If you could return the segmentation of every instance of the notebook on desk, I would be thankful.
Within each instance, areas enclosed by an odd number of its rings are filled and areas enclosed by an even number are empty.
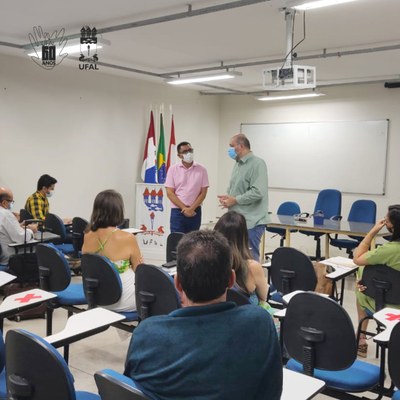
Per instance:
[[[339,256],[335,256],[337,257],[332,257],[328,259],[320,261],[321,263],[329,266],[345,268],[352,269],[356,268],[358,266],[350,259],[345,257]]]

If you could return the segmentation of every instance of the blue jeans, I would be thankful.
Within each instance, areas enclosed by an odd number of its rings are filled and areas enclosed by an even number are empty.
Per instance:
[[[182,214],[180,209],[176,208],[171,208],[170,225],[170,229],[171,233],[174,232],[178,232],[187,233],[191,231],[199,230],[201,223],[201,206],[195,209],[196,215],[192,217],[187,217]]]
[[[254,228],[248,229],[249,243],[250,249],[251,247],[251,254],[253,258],[254,259],[258,262],[260,262],[260,251],[259,249],[262,236],[264,233],[265,229],[265,225],[256,225]]]

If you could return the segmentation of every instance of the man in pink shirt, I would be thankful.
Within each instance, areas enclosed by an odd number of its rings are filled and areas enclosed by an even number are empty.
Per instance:
[[[193,149],[190,143],[186,142],[180,142],[177,147],[178,156],[182,161],[173,165],[169,168],[165,184],[167,195],[171,203],[170,232],[180,232],[185,233],[199,229],[201,224],[201,205],[206,196],[209,185],[207,170],[201,164],[194,162]]]

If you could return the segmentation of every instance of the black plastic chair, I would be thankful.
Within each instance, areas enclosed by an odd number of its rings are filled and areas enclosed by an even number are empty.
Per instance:
[[[341,219],[341,205],[342,197],[341,192],[335,189],[326,189],[320,191],[318,195],[314,209],[314,213],[320,211],[324,214],[324,219]],[[305,231],[300,230],[299,232],[308,236],[313,236],[316,241],[316,253],[315,258],[320,261],[321,257],[321,237],[324,233]]]
[[[17,400],[53,400],[57,399],[70,400],[100,400],[99,396],[94,393],[75,391],[72,375],[66,363],[55,348],[43,339],[32,333],[19,329],[8,331],[6,337],[6,369],[7,379],[8,399]]]
[[[72,242],[74,250],[74,255],[76,258],[80,258],[83,244],[84,237],[84,233],[89,223],[88,221],[82,218],[78,217],[74,217],[72,221]]]
[[[335,301],[327,297],[312,292],[296,294],[289,303],[284,321],[285,327],[283,334],[283,338],[287,351],[291,358],[286,365],[288,369],[303,373],[325,381],[326,385],[325,394],[336,398],[355,398],[348,393],[369,391],[383,386],[379,367],[356,359],[357,353],[356,339],[353,324],[347,312]]]
[[[278,215],[285,215],[292,216],[298,214],[300,214],[300,207],[297,202],[288,201],[281,204],[278,209],[277,212]],[[284,247],[284,241],[286,237],[286,230],[281,228],[268,227],[265,229],[269,232],[274,233],[280,236],[280,247]],[[290,230],[290,232],[297,232],[297,229],[292,229],[294,230]]]
[[[375,313],[386,307],[388,304],[393,305],[400,305],[400,272],[392,268],[385,265],[369,265],[364,268],[361,281],[366,288],[363,293],[375,300]],[[367,316],[359,322],[357,337],[357,341],[362,333],[374,337],[375,333],[367,331],[362,331],[361,326],[365,319],[374,319],[367,311]],[[377,325],[377,334],[384,329],[378,322]],[[378,347],[377,351],[376,355],[378,355]]]
[[[54,214],[49,213],[46,217],[45,222],[45,229],[50,232],[60,236],[61,237],[51,241],[61,251],[65,254],[70,254],[74,252],[74,249],[72,243],[72,233],[69,232],[68,233],[64,223],[61,218]]]
[[[107,257],[91,253],[82,254],[81,264],[84,292],[88,303],[89,309],[99,306],[109,306],[118,302],[122,294],[122,284],[117,270]],[[123,322],[118,322],[112,325],[113,326],[126,331],[132,332],[136,326],[127,324],[124,322],[139,322],[137,310],[133,310],[128,312],[118,312],[126,318]]]
[[[166,250],[166,263],[162,265],[164,266],[162,267],[171,268],[176,266],[177,251],[177,247],[180,241],[184,235],[184,233],[178,232],[173,232],[168,235],[167,239]]]
[[[181,307],[179,296],[176,290],[172,277],[160,268],[152,265],[145,264],[141,264],[136,268],[135,275],[135,284],[136,304],[140,320],[143,320],[151,316],[160,315],[165,315]]]
[[[20,222],[22,222],[26,220],[33,219],[33,217],[31,213],[30,213],[25,209],[20,209]]]
[[[309,257],[300,251],[289,247],[280,247],[275,250],[272,257],[270,271],[271,279],[272,283],[282,297],[283,296],[296,290],[313,291],[315,288],[317,283],[317,279],[313,265]],[[272,300],[279,301],[279,299],[275,299],[272,296]]]
[[[126,376],[118,373],[112,370],[104,370],[94,373],[95,380],[100,396],[102,400],[133,400],[150,399],[144,395],[141,391],[134,386],[133,380]]]
[[[371,200],[356,200],[352,205],[349,213],[348,220],[350,222],[355,222],[376,223],[376,203]],[[330,239],[330,245],[331,245],[340,249],[345,248],[348,255],[352,257],[352,252],[359,244],[362,241],[363,237],[353,236],[349,236],[350,239],[343,238],[339,238],[337,234],[335,237]]]
[[[400,360],[399,356],[400,352],[400,323],[398,323],[393,329],[391,334],[389,343],[388,348],[389,353],[388,354],[388,364],[389,374],[391,378],[394,385],[398,388],[400,388]],[[400,400],[400,390],[398,390],[393,394],[392,400]]]
[[[61,307],[67,310],[69,318],[74,313],[84,311],[84,308],[79,307],[87,304],[86,298],[83,289],[82,283],[71,283],[71,271],[65,256],[57,249],[53,245],[45,244],[37,244],[36,252],[38,263],[40,288],[57,294],[56,298],[52,299],[47,302],[46,317],[46,336],[52,335],[52,325],[54,309]],[[68,363],[69,353],[69,347],[67,344],[64,348],[64,358]]]
[[[234,302],[238,306],[246,305],[250,304],[249,296],[244,293],[244,292],[234,288],[231,288],[227,290],[227,296],[226,301],[230,301]]]

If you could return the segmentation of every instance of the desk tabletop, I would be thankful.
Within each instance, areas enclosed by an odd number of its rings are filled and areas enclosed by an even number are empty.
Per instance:
[[[384,343],[389,341],[391,333],[394,327],[400,320],[400,309],[390,308],[384,308],[378,312],[373,314],[373,318],[387,328],[384,331],[373,337],[374,342]]]
[[[38,232],[34,233],[34,238],[26,243],[27,244],[21,243],[12,243],[7,246],[11,247],[15,247],[13,248],[34,245],[38,243],[49,241],[60,238],[60,236],[56,234],[49,232],[44,231],[46,232]]]
[[[75,341],[91,335],[107,328],[112,324],[124,320],[124,316],[115,312],[100,307],[74,314],[68,318],[65,328],[60,332],[44,338],[48,342],[52,344],[56,347],[65,341],[71,343]]]
[[[351,234],[351,235],[364,236],[370,231],[374,224],[370,223],[356,222],[343,220],[339,221],[335,221],[328,219],[324,219],[322,224],[315,224],[313,218],[306,218],[306,222],[300,221],[296,221],[293,216],[281,215],[277,215],[271,214],[271,222],[267,223],[267,226],[275,227],[296,228],[302,230],[321,232],[330,233]],[[384,233],[381,232],[378,234],[382,236],[390,234],[386,229]]]
[[[312,398],[322,390],[325,386],[325,382],[316,378],[312,377],[296,372],[283,368],[283,390],[281,400],[307,400]]]
[[[3,271],[0,271],[0,287],[5,285],[10,282],[16,279],[16,276],[15,276]]]
[[[143,230],[135,228],[124,228],[126,229],[122,229],[122,231],[136,235],[137,234],[143,232]]]
[[[320,261],[320,263],[334,267],[334,271],[325,276],[333,280],[338,280],[347,276],[357,271],[359,267],[354,263],[351,259],[343,257],[332,257],[325,260]]]
[[[33,289],[7,296],[4,300],[0,305],[0,315],[14,311],[18,311],[18,310],[36,303],[40,303],[52,299],[58,296],[54,294],[37,288]]]

